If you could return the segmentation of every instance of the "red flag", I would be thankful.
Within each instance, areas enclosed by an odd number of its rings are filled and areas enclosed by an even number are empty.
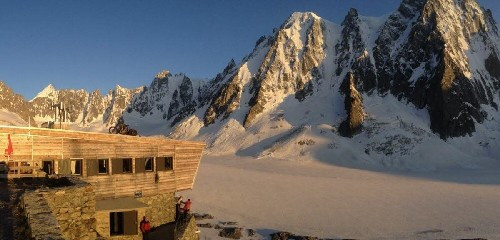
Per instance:
[[[5,148],[5,157],[9,157],[11,156],[13,152],[13,148],[10,136],[10,134],[8,134],[8,145],[6,150]]]

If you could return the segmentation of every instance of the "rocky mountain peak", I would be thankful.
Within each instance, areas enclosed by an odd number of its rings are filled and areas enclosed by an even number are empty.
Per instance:
[[[129,94],[131,92],[137,91],[143,88],[141,87],[135,89],[131,89],[124,87],[121,86],[117,84],[113,90],[112,89],[113,94]]]
[[[50,84],[46,87],[40,92],[36,95],[34,99],[37,98],[48,97],[55,97],[55,96],[57,92],[56,88],[51,84]],[[33,100],[33,99],[31,100],[32,102]]]
[[[313,12],[293,12],[287,20],[282,26],[288,26],[291,24],[296,23],[300,23],[298,24],[314,19],[322,19]]]
[[[54,84],[50,84],[44,88],[40,93],[47,92],[51,92],[56,91],[56,88],[52,85]]]
[[[274,41],[269,47],[269,49],[256,74],[251,80],[250,92],[252,96],[249,102],[250,109],[246,115],[243,126],[248,127],[257,116],[273,105],[282,102],[287,95],[294,94],[296,99],[302,102],[305,98],[313,93],[313,84],[311,80],[320,78],[320,73],[317,69],[325,56],[325,45],[326,41],[325,37],[326,23],[314,13],[308,12],[304,13],[294,13],[282,27],[275,37]]]
[[[352,24],[350,23],[357,22],[359,19],[359,15],[357,9],[353,8],[351,8],[348,12],[346,16],[343,21],[342,25],[344,26],[345,25]]]
[[[416,11],[421,11],[421,10],[427,1],[428,0],[404,0],[400,5],[397,11],[400,14],[404,17],[406,18],[410,18],[414,16]]]
[[[235,59],[231,59],[226,66],[223,71],[223,74],[226,74],[232,69],[236,66],[236,64],[234,60]]]
[[[166,70],[162,70],[162,71],[157,74],[156,73],[155,79],[161,79],[168,78],[170,75],[171,77],[171,75],[170,71]]]

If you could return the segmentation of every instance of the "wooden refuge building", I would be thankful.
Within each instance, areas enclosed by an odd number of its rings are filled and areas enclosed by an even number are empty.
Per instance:
[[[47,175],[69,175],[74,176],[90,184],[95,202],[94,216],[97,235],[106,238],[132,239],[140,238],[139,223],[145,215],[149,219],[153,227],[175,221],[175,192],[183,190],[192,189],[195,179],[205,144],[200,142],[182,141],[156,137],[144,137],[38,128],[0,126],[0,146],[6,146],[3,162],[8,165],[8,172],[0,173],[1,178],[43,177]]]

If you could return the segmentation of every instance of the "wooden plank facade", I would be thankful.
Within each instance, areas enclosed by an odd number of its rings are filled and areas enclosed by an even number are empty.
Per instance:
[[[184,141],[153,137],[140,137],[120,135],[37,128],[15,127],[0,126],[0,146],[8,147],[8,134],[10,136],[14,152],[10,157],[3,157],[0,161],[9,162],[11,176],[34,176],[42,167],[50,168],[52,174],[73,174],[94,185],[95,192],[98,199],[129,197],[139,194],[143,196],[152,196],[160,193],[173,192],[181,190],[192,189],[197,171],[205,144],[200,142]]]

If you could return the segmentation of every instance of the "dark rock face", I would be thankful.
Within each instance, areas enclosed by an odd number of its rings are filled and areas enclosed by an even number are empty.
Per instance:
[[[225,227],[224,229],[223,227],[219,233],[220,238],[221,237],[233,239],[239,239],[243,236],[242,231],[243,230],[242,228],[234,227]]]
[[[318,238],[317,237],[303,236],[297,235],[287,232],[278,232],[271,234],[271,239],[274,240],[318,240]]]
[[[314,86],[312,82],[311,81],[309,82],[299,90],[295,93],[295,98],[300,101],[302,101],[306,99],[307,97],[312,95],[314,91]]]
[[[481,104],[487,104],[497,107],[493,100],[493,93],[499,88],[491,87],[498,84],[498,78],[500,73],[497,69],[500,63],[490,35],[498,36],[494,21],[487,12],[482,10],[476,2],[472,0],[463,1],[458,3],[442,0],[428,0],[426,1],[404,1],[397,12],[391,15],[381,30],[374,49],[374,56],[377,68],[377,88],[380,94],[384,95],[388,91],[399,99],[405,99],[419,108],[428,108],[431,120],[431,129],[440,135],[443,139],[471,134],[475,131],[475,122],[482,123],[486,114],[481,108]],[[491,53],[484,63],[487,72],[476,72],[471,69],[461,39],[471,46],[479,42],[490,49]],[[455,22],[451,21],[455,15],[463,16],[461,22]],[[445,29],[454,29],[452,34]],[[392,47],[400,41],[400,46]],[[419,70],[425,73],[419,75]]]
[[[202,89],[199,98],[199,108],[209,103],[209,105],[204,115],[204,124],[207,126],[215,122],[215,120],[222,116],[226,118],[238,107],[241,96],[242,89],[239,83],[238,74],[234,60],[231,60],[225,68],[222,73],[218,74],[216,78],[212,79],[207,86]]]
[[[495,90],[497,90],[500,88],[499,84],[500,76],[500,61],[498,57],[499,55],[495,52],[493,53],[491,53],[487,59],[485,61],[485,66],[490,75],[494,77],[496,81],[495,82]]]
[[[336,74],[338,77],[342,77],[344,72],[349,70],[349,74],[353,74],[355,78],[361,80],[356,82],[356,87],[358,91],[370,93],[376,86],[377,81],[376,80],[375,68],[371,60],[368,50],[361,33],[361,21],[356,9],[351,9],[342,23],[342,29],[340,41],[335,47],[338,58],[336,63],[337,67]]]
[[[209,219],[213,219],[215,218],[211,215],[206,213],[205,214],[193,213],[193,215],[197,221]]]
[[[239,105],[241,97],[242,89],[240,85],[235,81],[238,76],[237,72],[233,77],[231,81],[227,83],[221,88],[216,96],[207,110],[205,114],[204,121],[205,125],[207,126],[215,122],[215,120],[221,116],[227,118]]]
[[[212,228],[214,227],[213,224],[209,223],[201,223],[196,225],[199,227],[204,228]]]
[[[360,94],[356,89],[356,80],[353,74],[349,73],[346,77],[341,86],[340,91],[345,97],[344,103],[347,114],[347,118],[340,124],[339,128],[339,132],[342,136],[347,137],[351,137],[361,131],[364,118],[364,112],[362,102],[362,98]]]
[[[376,45],[373,50],[373,53],[377,68],[377,88],[379,93],[383,94],[390,90],[391,86],[391,81],[394,71],[393,48],[397,46],[397,41],[402,38],[406,30],[410,28],[414,24],[419,13],[419,9],[423,7],[425,0],[405,0],[400,6],[398,10],[389,17],[380,31],[379,36],[376,41]]]
[[[175,116],[174,120],[171,122],[171,126],[173,126],[181,120],[195,112],[197,104],[193,97],[194,92],[191,80],[185,76],[179,88],[179,91],[175,90],[168,110],[167,119],[169,120]]]
[[[450,63],[449,57],[445,56],[445,58],[440,64],[435,78],[431,80],[430,86],[428,91],[430,92],[427,99],[431,121],[431,129],[440,134],[441,138],[446,138],[450,136],[463,136],[471,133],[475,131],[475,127],[474,120],[481,124],[484,120],[486,113],[481,110],[480,103],[486,100],[478,97],[472,82]]]
[[[135,97],[132,102],[130,108],[143,116],[152,112],[155,108],[159,110],[162,109],[163,111],[163,106],[164,105],[160,104],[162,100],[170,90],[169,85],[169,79],[173,76],[167,71],[163,71],[156,75],[150,86],[146,88]]]
[[[345,18],[341,25],[342,26],[341,39],[339,43],[334,47],[338,55],[336,75],[340,76],[343,71],[350,68],[353,62],[353,58],[356,56],[360,56],[365,49],[365,45],[361,36],[359,22],[359,17],[358,13],[356,9],[350,9],[349,13]]]

